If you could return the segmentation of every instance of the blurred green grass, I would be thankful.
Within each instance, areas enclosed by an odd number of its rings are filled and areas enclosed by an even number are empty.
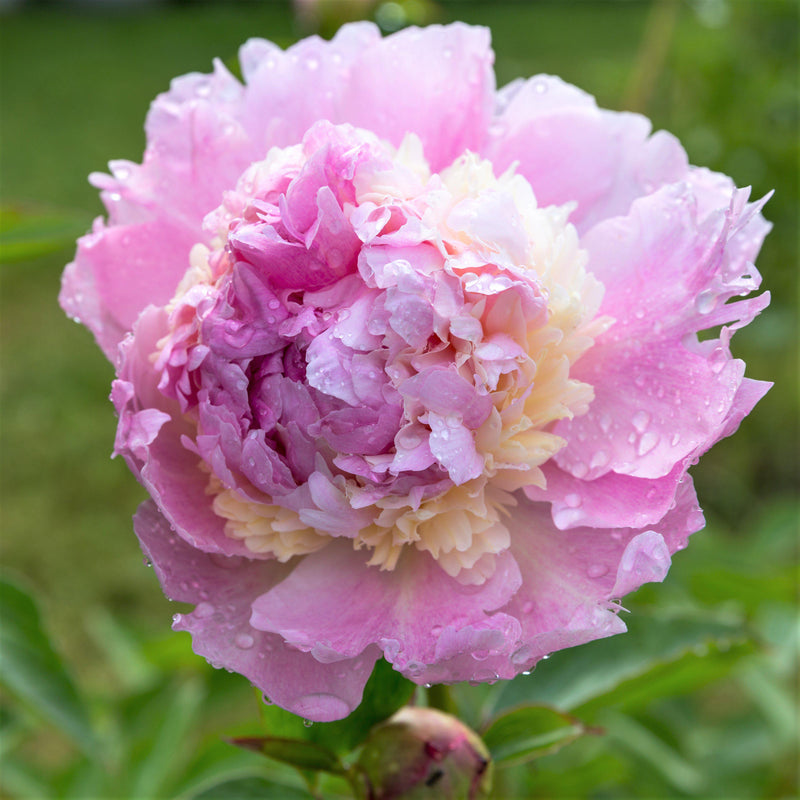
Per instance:
[[[697,604],[714,610],[728,598],[744,616],[768,627],[795,607],[796,573],[787,574],[787,564],[797,564],[798,414],[797,378],[798,174],[798,4],[792,0],[694,0],[680,4],[665,59],[641,111],[682,140],[692,161],[732,175],[738,185],[752,185],[755,198],[776,190],[764,213],[775,224],[757,264],[774,299],[768,311],[734,339],[734,352],[748,361],[748,375],[777,383],[733,439],[720,443],[693,472],[710,527],[676,561],[666,583],[633,597],[626,607]],[[103,608],[147,639],[165,633],[173,609],[161,595],[152,573],[143,567],[129,518],[144,495],[121,461],[109,461],[116,420],[107,398],[112,372],[86,331],[65,318],[57,304],[60,273],[72,251],[63,250],[40,258],[2,265],[0,304],[1,428],[2,441],[0,561],[27,577],[37,592],[56,640],[90,692],[98,692],[114,674],[88,621]],[[54,3],[3,15],[0,33],[0,193],[3,205],[82,218],[87,228],[103,208],[85,177],[113,158],[142,159],[144,114],[150,101],[176,74],[209,70],[214,56],[230,59],[246,37],[262,36],[286,45],[297,36],[286,2],[168,5],[128,12],[73,11]],[[648,2],[442,2],[443,16],[492,27],[499,84],[543,71],[558,74],[595,95],[600,105],[620,109],[630,91],[651,6]],[[730,693],[742,690],[721,676],[716,688],[647,712],[647,725],[665,728],[665,718],[722,720],[713,728],[734,754],[743,746],[726,711]],[[595,761],[594,743],[584,746],[583,773],[610,787],[592,797],[650,796],[662,783],[620,790],[641,775],[619,754],[617,784]],[[785,753],[771,772],[762,764],[742,782],[742,796],[790,796]],[[739,724],[752,726],[753,699],[733,706]],[[723,570],[731,554],[745,552],[748,564]],[[559,797],[579,794],[579,788],[566,781]],[[707,751],[708,737],[695,747],[698,759]],[[762,588],[772,582],[779,588],[771,595]]]

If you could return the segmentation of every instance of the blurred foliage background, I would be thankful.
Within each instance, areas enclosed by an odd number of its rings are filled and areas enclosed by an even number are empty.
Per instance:
[[[103,209],[85,177],[113,158],[142,159],[144,115],[150,101],[178,74],[208,70],[215,55],[232,63],[239,45],[253,35],[288,45],[315,24],[330,32],[337,19],[297,20],[286,2],[3,2],[0,6],[0,165],[2,274],[2,528],[0,557],[13,581],[3,589],[5,692],[0,703],[1,796],[37,797],[309,797],[305,782],[292,770],[221,742],[220,731],[228,735],[278,731],[350,748],[354,730],[320,725],[307,729],[277,709],[260,706],[244,678],[213,670],[191,652],[188,635],[169,632],[169,617],[180,609],[165,600],[139,553],[129,518],[144,495],[121,461],[109,461],[116,420],[107,397],[112,373],[87,331],[66,319],[57,304],[60,274],[79,236]],[[757,264],[774,299],[769,309],[733,341],[734,352],[748,362],[748,375],[777,383],[735,437],[716,446],[693,472],[709,524],[674,561],[668,580],[626,598],[632,634],[555,654],[530,676],[492,687],[460,687],[452,694],[463,718],[480,729],[521,703],[547,704],[582,721],[548,746],[520,746],[496,776],[496,798],[793,798],[797,791],[798,384],[798,3],[793,0],[730,0],[551,2],[428,2],[407,0],[364,7],[388,29],[412,21],[462,20],[492,27],[499,84],[540,72],[554,73],[594,94],[603,107],[639,110],[682,139],[691,161],[729,174],[757,198],[776,190],[764,213],[774,224]],[[403,698],[403,688],[382,672],[372,694]],[[317,786],[322,797],[341,795],[347,787],[332,777]],[[42,617],[28,602],[26,592],[36,597]]]

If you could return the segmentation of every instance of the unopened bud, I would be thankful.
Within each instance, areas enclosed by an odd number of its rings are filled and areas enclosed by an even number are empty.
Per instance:
[[[366,741],[356,766],[365,782],[363,797],[369,800],[418,800],[436,798],[447,800],[477,800],[488,797],[491,786],[492,768],[489,752],[479,736],[455,717],[430,708],[404,707],[385,722],[374,728]]]

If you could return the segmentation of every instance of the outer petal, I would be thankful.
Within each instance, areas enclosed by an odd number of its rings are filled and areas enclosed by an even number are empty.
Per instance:
[[[262,690],[273,701],[296,714],[315,721],[330,721],[347,716],[360,702],[363,690],[379,652],[374,646],[357,658],[341,660],[336,663],[322,663],[309,654],[288,648],[279,636],[254,628],[250,624],[251,604],[259,594],[279,581],[289,568],[274,561],[249,561],[240,557],[225,558],[199,552],[182,541],[150,502],[145,502],[135,516],[135,528],[145,554],[152,563],[167,597],[197,605],[193,613],[176,616],[174,628],[192,634],[194,650],[215,665],[241,673]]]
[[[578,528],[562,532],[555,528],[544,505],[523,500],[508,524],[512,534],[512,551],[523,575],[523,583],[503,612],[518,618],[523,626],[520,645],[510,658],[518,668],[529,668],[539,659],[553,651],[623,632],[625,625],[616,615],[620,608],[610,601],[648,581],[663,579],[669,566],[669,554],[684,547],[688,536],[704,525],[691,482],[687,477],[677,496],[675,508],[650,530],[643,531],[633,528],[621,528],[599,531],[593,528]]]
[[[482,153],[494,163],[496,175],[518,162],[517,171],[531,183],[540,205],[574,203],[578,204],[570,219],[582,233],[601,220],[627,212],[633,200],[663,185],[682,179],[689,169],[686,155],[678,141],[668,133],[659,132],[650,137],[650,122],[640,115],[599,110],[591,96],[555,77],[543,75],[513,86],[501,94],[498,111],[489,139]]]
[[[285,51],[272,43],[261,39],[251,39],[241,49],[239,55],[247,90],[243,114],[243,124],[263,155],[272,146],[281,147],[298,143],[308,128],[317,120],[348,121],[341,108],[342,87],[358,69],[357,63],[363,52],[380,42],[380,31],[372,23],[357,23],[343,26],[329,43],[314,36],[302,40]]]
[[[218,61],[211,75],[189,74],[173,81],[171,90],[155,99],[146,122],[147,144],[143,165],[120,161],[111,162],[112,176],[93,174],[90,180],[102,190],[101,196],[109,212],[109,227],[96,223],[92,233],[80,241],[76,259],[65,270],[60,300],[65,310],[90,328],[109,359],[115,361],[116,346],[148,303],[163,305],[173,296],[176,286],[189,266],[188,255],[192,244],[209,239],[202,229],[204,215],[219,205],[223,191],[234,186],[241,171],[259,154],[235,117],[243,88]]]
[[[658,479],[644,479],[610,472],[592,480],[580,479],[550,463],[543,468],[547,483],[545,489],[532,486],[525,489],[525,494],[533,500],[545,500],[551,503],[553,521],[558,528],[563,529],[585,526],[597,528],[620,527],[642,527],[657,523],[674,507],[676,494],[682,483],[688,480],[687,470],[708,449],[717,441],[734,433],[742,421],[771,387],[771,383],[751,380],[745,378],[737,390],[727,419],[714,438],[677,463],[670,473]]]
[[[408,29],[382,39],[378,28],[370,23],[345,24],[330,43],[313,36],[284,51],[263,40],[250,40],[240,53],[247,87],[243,124],[259,146],[284,146],[297,142],[314,121],[325,118],[335,123],[347,122],[370,130],[398,147],[407,131],[419,135],[428,161],[435,172],[448,164],[466,149],[476,150],[482,145],[492,112],[494,83],[488,30],[459,24]]]
[[[421,139],[426,159],[434,172],[441,170],[466,150],[479,151],[484,143],[494,101],[493,53],[490,49],[489,29],[472,27],[457,23],[446,27],[409,28],[380,41],[363,53],[343,86],[341,119],[370,130],[398,146],[407,132],[414,132]]]
[[[173,295],[180,279],[189,266],[188,254],[192,246],[200,237],[183,226],[177,226],[167,217],[137,224],[107,227],[98,219],[92,233],[80,238],[75,261],[68,265],[63,275],[60,302],[66,312],[92,330],[100,346],[110,361],[116,362],[118,345],[147,304],[164,305]]]
[[[518,624],[503,614],[491,614],[510,599],[519,584],[519,571],[509,554],[499,556],[495,572],[481,587],[465,586],[448,576],[426,553],[407,552],[395,570],[389,573],[366,565],[369,555],[354,551],[348,543],[335,542],[319,552],[305,557],[292,574],[253,603],[253,626],[279,634],[290,644],[325,661],[355,657],[376,642],[396,668],[418,682],[426,682],[426,666],[445,658],[450,659],[470,646],[497,651],[508,650],[518,636]],[[475,664],[467,649],[465,663],[448,663],[448,681],[472,679]],[[463,638],[458,647],[441,648],[439,636],[459,636]]]
[[[758,287],[759,276],[744,274],[750,267],[742,258],[729,259],[725,246],[748,227],[755,210],[746,208],[740,194],[730,198],[730,208],[698,220],[692,194],[683,186],[669,187],[635,202],[630,215],[599,224],[583,239],[590,252],[590,267],[607,288],[600,311],[616,319],[612,327],[596,339],[594,347],[576,364],[574,375],[594,386],[595,398],[587,415],[559,423],[554,431],[569,443],[556,457],[558,465],[579,478],[596,478],[611,471],[643,478],[659,478],[670,473],[679,461],[706,450],[718,437],[732,412],[734,399],[743,378],[744,363],[731,358],[728,344],[732,329],[750,321],[769,301],[768,295],[732,302],[725,302]],[[733,323],[730,330],[724,328],[719,339],[698,342],[696,333],[707,327]]]
[[[177,402],[166,397],[157,390],[158,375],[153,369],[149,356],[155,349],[155,344],[165,331],[165,315],[162,309],[149,307],[136,324],[136,336],[128,338],[122,348],[122,364],[112,397],[121,420],[115,452],[124,456],[129,466],[183,539],[203,551],[237,555],[251,554],[242,542],[227,537],[224,532],[224,520],[211,511],[211,498],[206,493],[208,475],[198,469],[199,457],[183,445],[183,437],[193,435],[195,430],[181,415]],[[141,433],[143,426],[148,431],[147,441],[143,443]],[[126,390],[130,386],[135,386],[135,394]]]

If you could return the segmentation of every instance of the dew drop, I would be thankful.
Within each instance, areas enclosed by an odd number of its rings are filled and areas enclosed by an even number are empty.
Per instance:
[[[532,674],[532,670],[525,670],[521,672],[521,675],[526,676],[528,676]]]
[[[548,88],[547,82],[540,79],[538,79],[533,82],[533,90],[539,94],[543,94],[547,92]]]
[[[608,568],[606,565],[597,563],[599,564],[594,564],[588,567],[587,572],[588,577],[595,579],[603,576],[608,573]]]
[[[525,602],[522,607],[522,611],[526,614],[530,613],[533,609],[533,602],[531,601],[525,601]]]
[[[173,615],[172,620],[173,625],[178,624],[182,619],[182,615],[178,613],[177,613]]]
[[[268,307],[273,310],[275,310],[279,308],[281,304],[279,300],[275,298],[274,298],[268,302]]]
[[[632,423],[637,432],[642,433],[646,430],[650,422],[650,416],[648,412],[641,410],[635,414],[632,420]]]
[[[611,416],[607,414],[603,414],[599,420],[599,425],[602,432],[607,434],[610,430],[612,422]]]
[[[207,602],[202,602],[197,605],[194,612],[194,616],[199,619],[205,619],[213,615],[215,611],[214,606]]]
[[[610,462],[610,458],[607,452],[603,450],[598,450],[600,451],[595,452],[591,460],[590,465],[591,468],[594,469],[600,468],[605,466]]]
[[[584,463],[580,462],[574,465],[572,469],[572,474],[577,478],[581,479],[586,476],[589,470],[588,466]]]
[[[245,650],[252,648],[254,641],[253,637],[248,634],[240,634],[236,636],[235,641],[236,646],[240,649]]]
[[[718,374],[723,370],[728,360],[726,352],[722,347],[718,347],[712,352],[709,362],[713,373]]]
[[[303,723],[304,727],[309,728],[313,726],[313,721],[304,718]]]
[[[717,301],[714,292],[710,290],[704,290],[698,294],[695,300],[695,306],[698,312],[704,315],[709,313],[714,310]]]
[[[573,493],[565,495],[564,501],[567,506],[571,508],[576,508],[580,507],[582,503],[582,499],[580,495]]]
[[[643,456],[652,451],[658,443],[659,439],[659,435],[653,432],[649,432],[642,435],[642,436],[637,449],[637,453],[639,456]]]

